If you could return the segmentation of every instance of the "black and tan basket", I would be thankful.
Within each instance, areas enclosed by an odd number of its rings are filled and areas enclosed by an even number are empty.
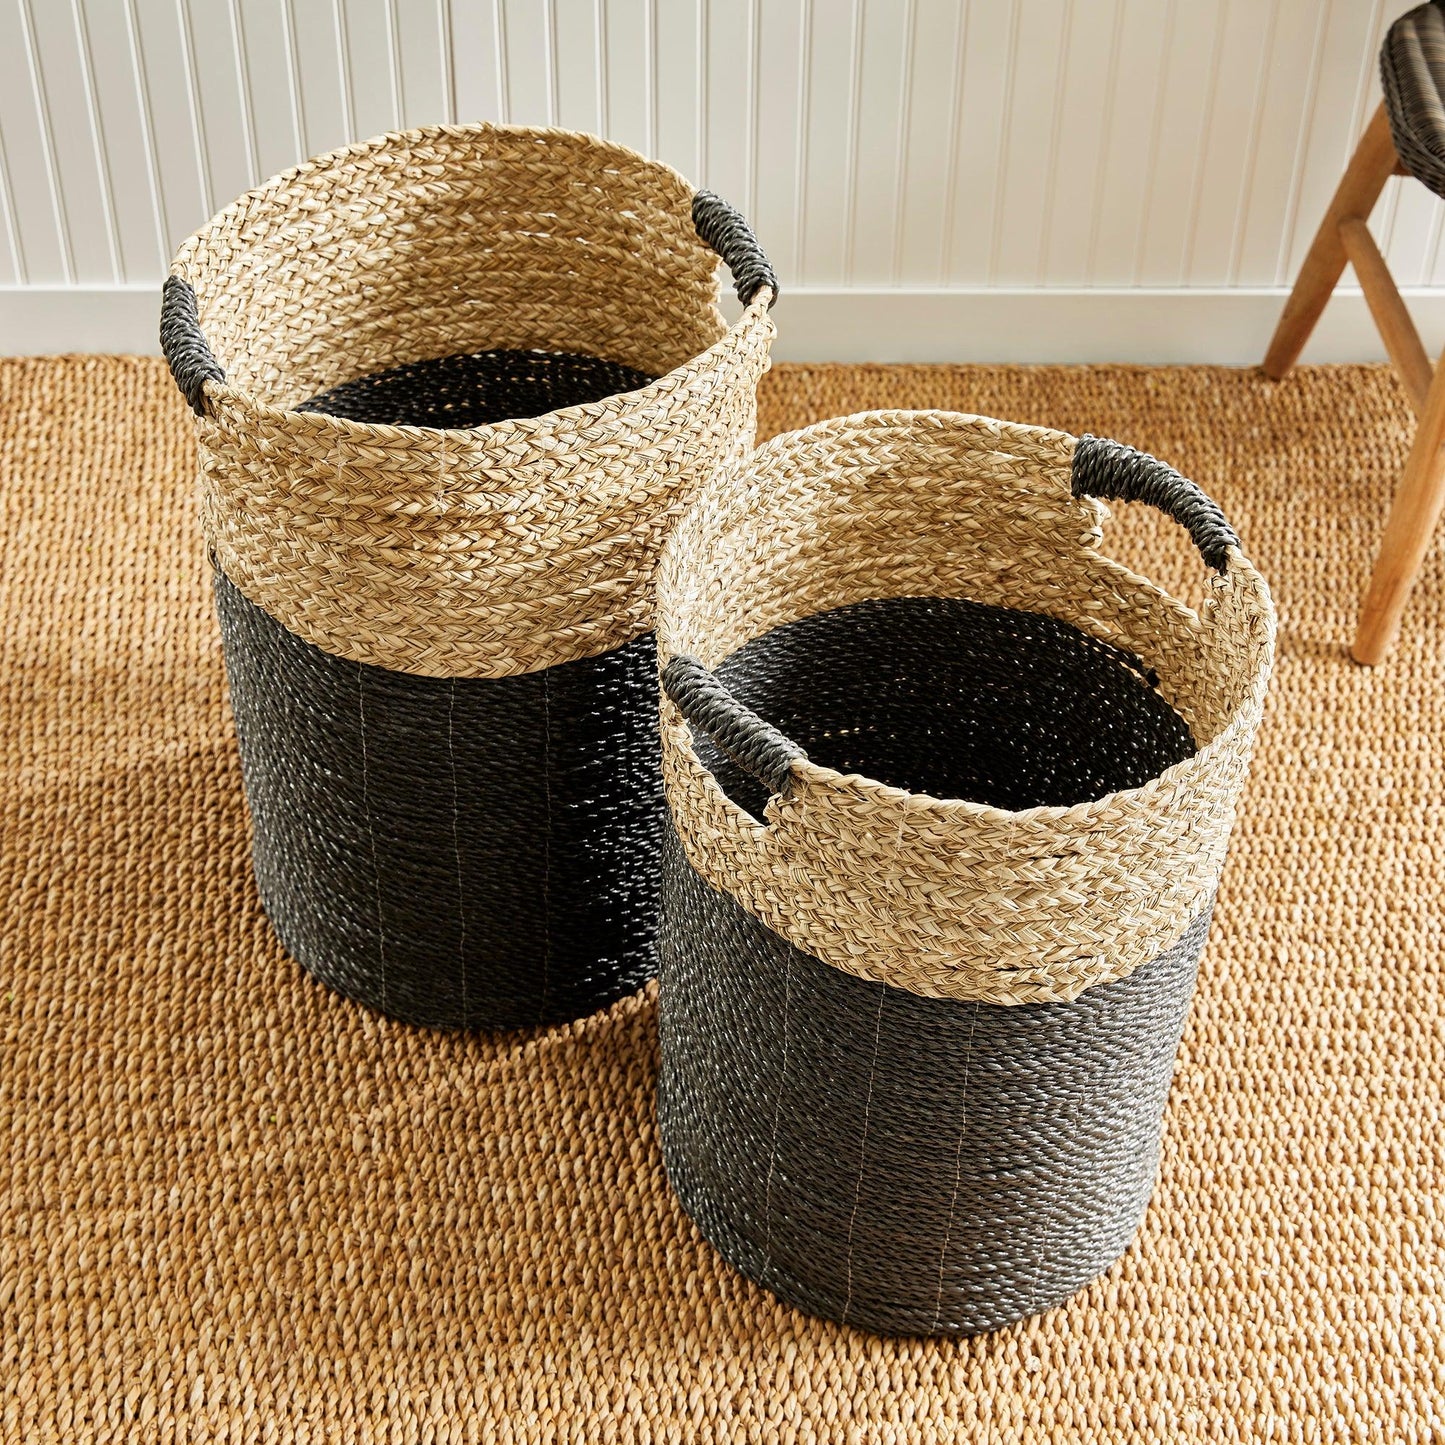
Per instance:
[[[1153,1189],[1163,1107],[1271,664],[1275,623],[1267,590],[1216,507],[1168,466],[1111,442],[943,413],[877,413],[833,421],[774,440],[703,489],[665,550],[658,583],[664,772],[677,835],[664,868],[659,1112],[667,1171],[685,1207],[729,1262],[788,1302],[821,1316],[889,1334],[967,1333],[996,1327],[1061,1302],[1110,1265],[1131,1240]],[[1103,509],[1094,498],[1145,499],[1184,522],[1215,574],[1199,614],[1098,552]]]
[[[775,280],[748,227],[723,202],[620,146],[561,131],[473,125],[389,135],[306,163],[239,199],[181,248],[166,286],[161,337],[175,377],[197,415],[202,499],[263,903],[284,945],[316,977],[390,1015],[426,1025],[504,1028],[578,1017],[635,988],[650,976],[663,800],[657,768],[651,582],[657,551],[687,493],[753,444],[757,382],[768,363]],[[718,255],[729,265],[746,310],[730,329],[716,306]]]

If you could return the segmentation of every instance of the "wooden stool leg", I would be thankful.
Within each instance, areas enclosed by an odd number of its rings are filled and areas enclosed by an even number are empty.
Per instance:
[[[1356,660],[1369,666],[1380,662],[1395,640],[1404,607],[1430,545],[1435,528],[1445,504],[1445,390],[1445,356],[1441,357],[1433,378],[1407,463],[1396,493],[1362,609],[1352,653]]]
[[[1273,379],[1283,378],[1296,362],[1345,268],[1347,256],[1339,234],[1342,221],[1368,218],[1388,178],[1395,173],[1397,161],[1385,109],[1381,104],[1361,138],[1316,235],[1279,320],[1262,365],[1264,372]]]

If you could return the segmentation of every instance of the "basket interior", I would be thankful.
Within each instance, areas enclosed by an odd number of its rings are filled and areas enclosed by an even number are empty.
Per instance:
[[[717,304],[717,257],[697,236],[691,217],[692,188],[669,168],[592,137],[523,128],[468,126],[436,128],[383,137],[307,163],[244,195],[182,247],[177,264],[196,292],[202,329],[229,381],[267,405],[290,409],[344,384],[425,361],[492,351],[543,351],[605,358],[649,377],[662,376],[708,349],[727,331]]]
[[[455,429],[480,427],[503,420],[537,416],[643,387],[654,379],[641,371],[596,357],[529,350],[501,350],[439,358],[392,368],[336,386],[302,403],[296,410],[325,413],[361,423]]]
[[[1167,726],[1198,752],[1212,745],[1258,700],[1272,648],[1271,614],[1264,582],[1242,556],[1211,581],[1198,612],[1101,553],[1100,504],[1072,495],[1073,438],[1064,433],[944,412],[871,412],[826,421],[762,444],[743,467],[722,473],[680,518],[659,569],[657,627],[665,656],[690,655],[739,685],[738,695],[764,716],[784,697],[849,698],[848,709],[816,728],[808,708],[786,729],[824,765],[831,728],[862,727],[878,708],[881,737],[904,716],[933,755],[863,755],[847,766],[883,782],[998,806],[1069,806],[1146,781],[1180,759],[1167,747],[1141,771],[1111,769],[1134,749],[1107,731],[1110,708],[1124,708],[1118,728]],[[762,658],[787,645],[783,629],[818,627],[817,653],[789,662],[799,675],[765,685]],[[1124,698],[1086,704],[1071,694],[1093,676],[1129,683]],[[1001,763],[973,762],[983,730]],[[870,618],[866,643],[848,638],[863,616]],[[858,675],[810,680],[827,665]],[[1028,619],[1026,637],[1012,637],[1021,617]],[[1083,764],[1098,756],[1102,770],[1091,773]],[[950,597],[966,605],[919,602]],[[985,625],[1002,613],[1008,626]]]
[[[1157,680],[1134,655],[1049,616],[961,599],[901,597],[855,603],[779,626],[745,644],[716,667],[717,675],[742,702],[798,743],[817,764],[934,797],[963,799],[1013,811],[1041,805],[1071,806],[1141,785],[1197,750],[1188,725],[1157,690]],[[767,790],[696,735],[697,752],[735,803],[761,818]]]

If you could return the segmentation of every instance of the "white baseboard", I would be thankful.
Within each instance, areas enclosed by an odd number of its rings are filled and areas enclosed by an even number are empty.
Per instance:
[[[900,362],[1074,363],[1079,362],[1256,365],[1262,357],[1288,294],[1286,289],[1042,289],[898,290],[784,292],[778,306],[779,339],[774,352],[777,359]],[[1306,362],[1383,361],[1385,353],[1360,292],[1342,288],[1331,300],[1303,357]],[[1432,357],[1445,345],[1445,289],[1404,293]]]
[[[1255,364],[1261,357],[1286,296],[1285,289],[897,289],[873,288],[786,290],[775,314],[781,330],[774,354],[777,360],[871,362],[1082,362]],[[156,354],[159,287],[0,288],[0,356],[86,352]],[[1385,355],[1360,292],[1343,288],[1332,299],[1304,357],[1307,362],[1381,361]],[[1404,292],[1432,357],[1445,345],[1445,288]]]
[[[0,287],[0,355],[43,355],[69,352],[159,355],[158,327],[161,289],[157,286],[74,287]]]

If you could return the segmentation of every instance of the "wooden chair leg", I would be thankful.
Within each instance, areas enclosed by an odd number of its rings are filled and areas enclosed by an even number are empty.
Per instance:
[[[1445,502],[1445,355],[1436,367],[1409,457],[1395,496],[1362,609],[1352,652],[1357,661],[1370,666],[1380,662],[1393,644],[1399,629],[1401,616],[1430,544]]]
[[[1361,138],[1316,235],[1285,306],[1262,364],[1265,374],[1279,380],[1290,371],[1307,342],[1345,268],[1347,257],[1340,235],[1341,223],[1352,219],[1367,220],[1388,178],[1396,172],[1397,160],[1385,109],[1381,104]]]
[[[1339,233],[1389,357],[1418,417],[1424,413],[1433,379],[1433,369],[1419,334],[1365,221],[1351,218],[1341,223]]]

